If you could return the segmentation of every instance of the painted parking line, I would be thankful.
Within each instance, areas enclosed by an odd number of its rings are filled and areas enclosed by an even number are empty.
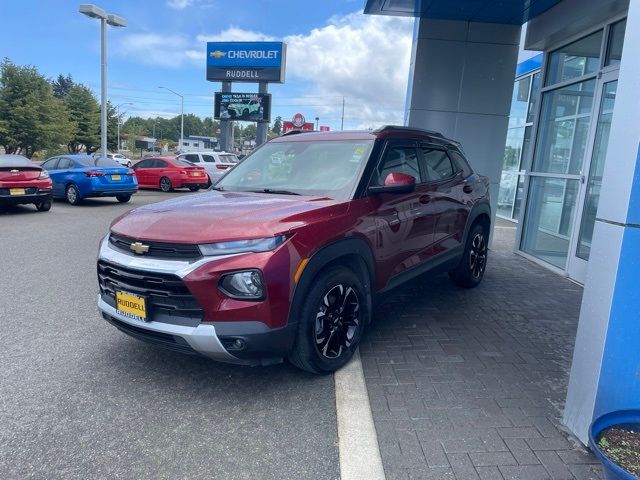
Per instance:
[[[385,476],[380,453],[360,357],[357,351],[352,360],[344,367],[335,373],[335,382],[338,440],[341,480],[384,480]]]

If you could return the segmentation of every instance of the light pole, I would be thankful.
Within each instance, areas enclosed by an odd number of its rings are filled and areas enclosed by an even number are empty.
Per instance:
[[[101,154],[104,159],[107,153],[107,108],[106,75],[107,62],[106,61],[106,28],[107,24],[116,27],[126,27],[127,23],[125,19],[115,14],[110,14],[93,4],[81,4],[79,7],[79,12],[91,18],[96,18],[100,20],[101,24]]]
[[[121,146],[120,141],[120,112],[119,110],[120,106],[129,105],[133,105],[133,103],[129,102],[125,102],[127,103],[122,103],[117,105],[116,107],[117,113],[117,151],[119,154]]]
[[[184,96],[168,88],[163,86],[159,86],[158,88],[164,89],[180,97],[181,101],[181,126],[180,141],[178,151],[183,147],[183,128],[184,102]]]

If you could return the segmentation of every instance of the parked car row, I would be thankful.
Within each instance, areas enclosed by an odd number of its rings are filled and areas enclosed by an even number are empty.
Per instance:
[[[131,161],[125,157],[104,157],[80,154],[69,154],[49,158],[40,165],[20,155],[0,155],[0,206],[5,205],[34,204],[40,212],[50,210],[53,198],[66,199],[71,205],[77,205],[87,198],[106,197],[115,197],[120,203],[126,203],[139,188],[159,189],[165,192],[178,188],[188,188],[193,191],[208,187],[222,175],[209,176],[205,167],[196,165],[180,157],[156,157],[144,159],[129,167]]]

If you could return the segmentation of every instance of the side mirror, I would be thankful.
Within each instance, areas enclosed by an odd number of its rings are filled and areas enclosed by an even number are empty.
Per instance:
[[[410,175],[398,172],[392,172],[387,175],[383,186],[370,186],[368,190],[369,193],[374,195],[384,193],[410,193],[414,191],[416,183],[416,178]]]

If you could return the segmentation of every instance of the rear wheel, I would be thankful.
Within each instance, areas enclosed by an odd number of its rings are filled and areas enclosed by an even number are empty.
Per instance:
[[[124,195],[117,195],[116,198],[120,203],[126,203],[131,199],[131,195],[126,195],[122,194]]]
[[[194,192],[200,190],[200,186],[190,186],[189,189],[190,191]]]
[[[78,205],[81,201],[81,197],[77,188],[75,185],[72,184],[67,187],[66,192],[66,198],[70,205]]]
[[[168,177],[162,177],[160,181],[160,189],[164,192],[169,192],[173,190],[173,187],[171,181]]]
[[[471,228],[467,237],[464,253],[459,265],[448,274],[455,285],[465,288],[473,288],[479,285],[483,278],[485,272],[488,254],[488,233],[483,226],[479,224],[475,224]]]
[[[41,212],[45,212],[50,210],[52,206],[52,204],[51,200],[45,200],[45,201],[38,203],[35,204],[37,210]]]
[[[303,305],[298,319],[298,329],[294,349],[289,359],[293,364],[302,369],[315,374],[327,374],[339,369],[351,359],[363,335],[364,327],[369,322],[369,316],[367,296],[363,283],[354,272],[344,266],[335,266],[321,272],[305,295],[306,300]]]

